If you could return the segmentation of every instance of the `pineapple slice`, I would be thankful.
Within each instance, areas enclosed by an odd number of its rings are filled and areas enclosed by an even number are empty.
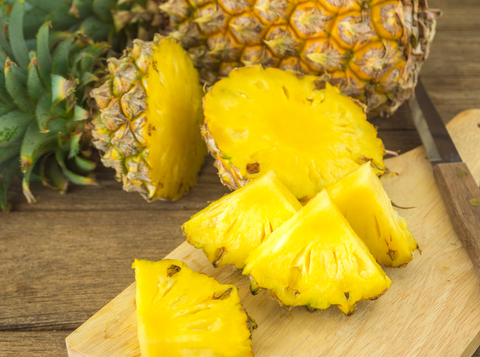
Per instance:
[[[237,286],[220,284],[211,277],[191,270],[183,262],[176,260],[164,260],[156,262],[145,260],[135,260],[132,266],[135,270],[137,287],[136,298],[138,329],[138,336],[143,357],[177,357],[192,356],[237,357],[253,356],[251,348],[251,330],[256,327],[254,321],[246,313],[240,301]]]
[[[253,179],[273,170],[284,184],[299,200],[308,201],[324,188],[336,182],[368,161],[380,176],[387,170],[383,162],[384,147],[374,127],[366,120],[365,107],[350,97],[339,93],[338,89],[314,76],[302,76],[272,68],[263,69],[259,66],[235,69],[228,77],[216,83],[205,97],[204,104],[205,122],[202,128],[202,134],[210,151],[216,160],[215,164],[223,183],[234,190],[239,188]]]
[[[222,198],[196,214],[182,226],[188,242],[197,248],[202,248],[209,260],[215,267],[227,264],[232,264],[238,269],[242,269],[249,254],[267,238],[276,229],[284,222],[289,219],[302,208],[301,204],[276,176],[272,171],[244,187]]]
[[[337,183],[326,189],[332,199],[358,236],[365,242],[377,262],[385,266],[397,267],[408,263],[413,258],[412,253],[418,246],[417,242],[407,228],[406,220],[398,215],[392,206],[391,202],[383,188],[382,184],[371,168],[369,164],[365,164],[356,171],[350,174]]]
[[[331,305],[337,305],[347,316],[354,312],[356,302],[363,299],[375,299],[385,292],[391,285],[391,281],[373,258],[364,242],[357,236],[328,195],[327,191],[322,191],[291,219],[285,223],[271,235],[269,239],[252,252],[247,259],[243,274],[250,275],[252,293],[257,293],[260,287],[269,289],[279,302],[289,308],[305,305],[311,310],[326,309]]]

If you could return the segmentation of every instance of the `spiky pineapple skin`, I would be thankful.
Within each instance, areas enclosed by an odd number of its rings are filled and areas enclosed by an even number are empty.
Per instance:
[[[109,74],[104,84],[91,92],[91,96],[95,99],[99,108],[99,112],[93,121],[92,141],[96,148],[103,154],[101,158],[104,165],[115,169],[117,180],[122,182],[124,190],[131,192],[138,192],[148,201],[159,199],[177,200],[196,184],[198,172],[203,164],[206,148],[201,139],[199,126],[203,119],[201,104],[202,90],[198,82],[198,76],[188,56],[176,41],[157,35],[153,41],[147,42],[135,40],[132,49],[128,49],[120,59],[112,58],[108,60]],[[152,70],[160,73],[154,58],[156,47],[164,45],[163,40],[168,45],[177,46],[184,58],[168,56],[173,66],[185,64],[190,72],[195,72],[187,84],[193,89],[184,91],[191,102],[184,103],[184,107],[192,107],[194,118],[184,125],[194,132],[190,137],[164,137],[162,143],[155,141],[154,132],[162,131],[163,127],[171,125],[173,121],[181,118],[164,118],[160,116],[160,120],[153,120],[159,110],[150,109],[148,103],[149,97],[154,97],[156,89],[148,88],[149,79]],[[155,148],[166,144],[167,156],[180,160],[179,154],[172,145],[183,145],[192,149],[185,154],[190,162],[189,166],[183,162],[178,167],[164,168],[165,177],[160,182],[151,171],[163,165],[158,162],[162,160],[152,154]],[[173,104],[159,97],[160,104],[165,110]],[[168,170],[179,171],[180,179],[175,180],[173,172],[169,174]],[[172,97],[184,99],[181,93],[170,93]],[[172,83],[178,79],[172,78],[166,81]],[[173,189],[169,188],[171,183],[177,186]]]
[[[323,76],[345,93],[358,99],[367,105],[370,116],[378,113],[390,115],[411,95],[421,67],[428,55],[430,43],[435,33],[436,12],[429,10],[425,0],[320,0],[316,1],[294,0],[170,0],[159,7],[170,16],[170,35],[180,40],[189,51],[205,82],[212,83],[228,74],[233,68],[255,64]]]

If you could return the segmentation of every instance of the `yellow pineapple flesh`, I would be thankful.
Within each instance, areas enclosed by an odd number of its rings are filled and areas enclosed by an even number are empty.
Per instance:
[[[233,189],[237,189],[250,181],[273,170],[278,177],[299,200],[307,201],[324,188],[336,182],[368,161],[379,175],[387,171],[383,162],[384,148],[374,127],[367,121],[364,106],[354,99],[339,93],[338,89],[314,76],[299,76],[273,68],[263,69],[260,65],[233,70],[229,76],[215,84],[205,98],[204,103],[205,122],[202,128],[202,134],[212,155],[216,160],[215,164],[223,183]]]
[[[413,259],[412,252],[417,249],[418,245],[412,234],[408,231],[406,220],[395,211],[387,194],[384,190],[381,182],[368,164],[365,164],[356,171],[346,176],[339,182],[326,189],[333,201],[358,235],[366,244],[379,264],[396,267],[406,264]]]
[[[211,277],[191,270],[183,262],[176,260],[164,260],[156,262],[145,260],[135,260],[134,265],[136,280],[136,307],[138,327],[138,335],[142,357],[173,357],[196,356],[233,357],[253,357],[251,346],[251,330],[256,327],[254,321],[246,313],[240,301],[237,288],[233,285],[220,284]]]
[[[242,269],[249,254],[264,241],[284,222],[292,217],[302,206],[295,197],[282,183],[273,172],[269,172],[265,176],[253,181],[244,187],[218,200],[196,214],[182,226],[188,242],[197,248],[202,248],[210,262],[216,267],[232,263],[237,269]]]
[[[429,9],[426,0],[205,0],[170,0],[159,7],[170,17],[171,36],[180,40],[190,53],[204,81],[212,83],[228,74],[235,67],[259,64],[265,67],[277,67],[284,70],[294,70],[305,74],[322,75],[346,94],[353,96],[367,105],[369,112],[391,114],[410,96],[417,81],[418,73],[429,52],[429,46],[434,37],[437,12]]]
[[[370,253],[366,245],[356,234],[331,200],[326,191],[322,191],[291,219],[286,222],[248,256],[243,274],[250,276],[252,292],[256,293],[261,288],[269,289],[278,301],[289,308],[297,306],[307,306],[310,310],[325,309],[334,304],[348,316],[354,312],[356,304],[359,300],[377,298],[389,288],[392,283]]]
[[[177,200],[196,184],[198,173],[203,163],[206,149],[200,135],[199,128],[203,120],[202,100],[203,91],[199,83],[198,73],[188,55],[177,41],[157,36],[153,42],[134,41],[133,49],[127,49],[123,57],[119,59],[111,58],[108,67],[110,73],[105,83],[99,88],[92,91],[91,95],[95,99],[100,110],[93,123],[93,143],[103,153],[102,161],[107,167],[115,168],[117,179],[122,182],[125,190],[139,192],[148,200],[163,199]]]

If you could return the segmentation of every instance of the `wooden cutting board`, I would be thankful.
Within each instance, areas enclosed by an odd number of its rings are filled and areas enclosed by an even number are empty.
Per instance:
[[[378,300],[358,302],[356,314],[346,318],[336,307],[312,313],[303,308],[283,309],[264,292],[256,296],[250,295],[248,279],[229,266],[213,269],[202,252],[184,243],[166,257],[182,260],[191,268],[215,277],[219,282],[236,284],[240,290],[240,296],[246,309],[258,322],[259,327],[253,334],[253,349],[257,357],[336,357],[340,356],[371,357],[412,357],[417,356],[448,357],[471,356],[480,344],[480,290],[471,262],[454,232],[432,175],[432,169],[422,146],[398,157],[386,160],[387,166],[401,175],[382,180],[391,200],[400,206],[414,206],[418,208],[399,211],[406,218],[410,229],[420,244],[423,251],[422,256],[417,253],[413,261],[405,268],[385,268],[393,283],[389,291]],[[132,284],[74,332],[66,340],[69,356],[75,357],[141,356],[137,339],[135,307],[135,284]],[[480,109],[463,112],[448,124],[448,128],[461,155],[478,182],[480,178]]]

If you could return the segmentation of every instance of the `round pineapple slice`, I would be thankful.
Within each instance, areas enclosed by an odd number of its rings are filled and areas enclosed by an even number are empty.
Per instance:
[[[336,182],[369,160],[377,175],[383,174],[386,170],[383,160],[385,152],[382,141],[377,136],[376,130],[366,119],[365,106],[350,97],[339,93],[338,89],[314,76],[302,76],[272,68],[263,69],[260,65],[233,70],[229,77],[218,82],[206,96],[204,104],[205,118],[202,133],[210,151],[216,160],[215,164],[223,183],[232,189],[238,189],[253,179],[273,170],[298,199],[306,201],[327,186]]]
[[[218,283],[214,278],[191,270],[182,261],[165,259],[161,261],[135,260],[134,265],[136,280],[136,307],[138,327],[138,335],[142,357],[155,356],[170,357],[193,356],[238,357],[253,357],[251,346],[251,334],[256,325],[253,319],[247,314],[240,301],[237,286]]]
[[[100,110],[94,121],[93,142],[98,149],[103,152],[102,162],[107,166],[115,169],[117,179],[123,182],[123,190],[140,192],[147,200],[162,199],[179,200],[197,181],[197,176],[206,155],[205,145],[202,141],[199,128],[203,120],[202,105],[203,91],[199,83],[198,73],[188,55],[175,40],[156,36],[153,42],[134,41],[133,49],[128,49],[120,60],[109,58],[110,77],[102,86],[91,93]]]

